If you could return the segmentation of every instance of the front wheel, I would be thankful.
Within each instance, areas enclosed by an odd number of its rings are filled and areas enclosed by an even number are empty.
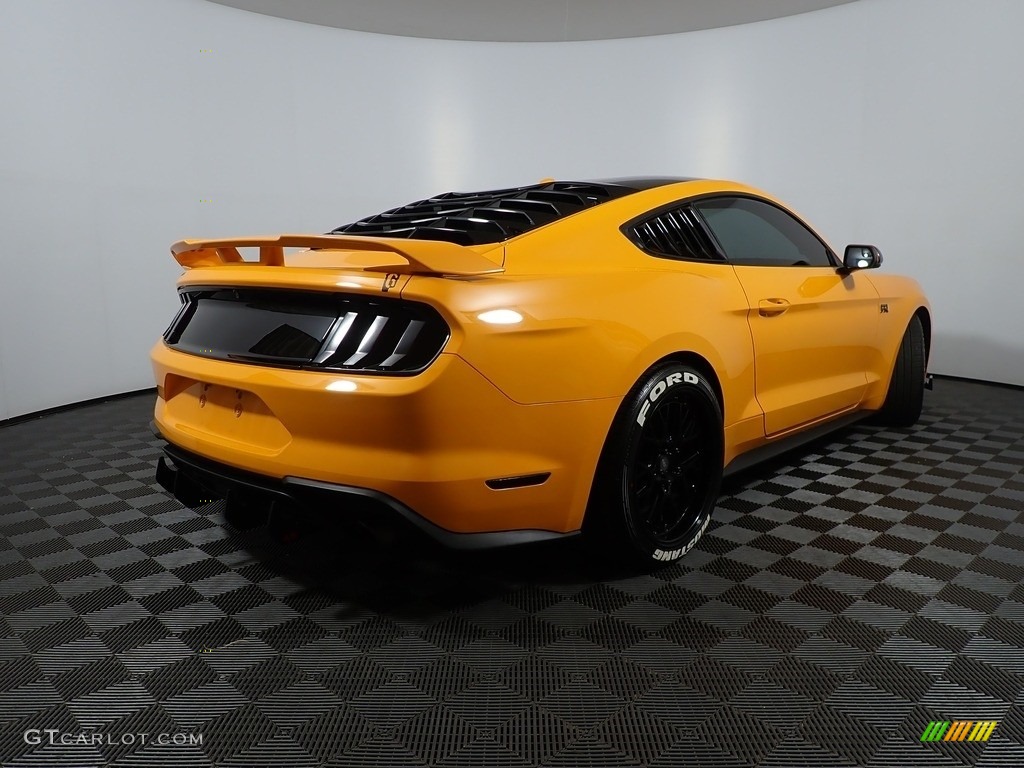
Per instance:
[[[697,543],[709,524],[721,483],[723,455],[723,421],[721,407],[703,372],[676,362],[652,368],[628,394],[610,430],[592,487],[586,525],[588,536],[614,555],[650,565],[674,561],[682,557]]]
[[[917,422],[922,411],[926,372],[926,351],[923,328],[919,317],[915,315],[911,320],[902,339],[897,355],[885,402],[877,415],[877,421],[882,424],[897,427],[909,427]]]

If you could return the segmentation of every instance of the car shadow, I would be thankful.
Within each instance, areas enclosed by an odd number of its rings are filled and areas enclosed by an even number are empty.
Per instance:
[[[230,532],[228,542],[247,552],[247,563],[260,566],[265,578],[283,578],[333,599],[340,606],[371,611],[399,622],[431,622],[461,608],[504,597],[532,586],[569,596],[599,584],[609,584],[644,577],[669,581],[689,571],[685,556],[679,563],[648,568],[626,564],[599,555],[581,536],[496,549],[465,551],[447,549],[414,530],[386,528],[375,530],[344,523],[344,510],[294,511],[250,531],[236,531],[224,522],[222,502],[203,510]],[[881,431],[869,425],[859,424],[813,441],[730,477],[723,482],[719,502],[769,478],[788,467],[798,466],[809,457],[828,454],[830,443],[843,442],[851,431]]]
[[[332,598],[340,606],[353,606],[388,616],[392,621],[427,622],[447,616],[454,610],[500,598],[536,585],[569,595],[599,583],[643,575],[642,570],[599,558],[581,537],[486,550],[460,551],[444,548],[416,531],[372,531],[340,522],[341,512],[330,513],[305,511],[249,531],[235,531],[223,523],[222,511],[212,516],[230,532],[230,540],[248,553],[247,561],[295,583]]]

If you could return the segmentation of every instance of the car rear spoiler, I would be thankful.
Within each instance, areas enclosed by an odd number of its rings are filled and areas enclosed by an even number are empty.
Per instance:
[[[289,247],[322,250],[347,250],[391,253],[403,260],[395,263],[362,267],[366,271],[390,273],[459,276],[478,276],[501,273],[503,268],[471,248],[444,241],[420,240],[358,236],[285,234],[276,236],[177,241],[171,246],[171,253],[181,266],[187,269],[196,267],[257,264],[264,266],[285,266],[284,248]],[[238,251],[238,247],[259,247],[259,262],[244,260]]]

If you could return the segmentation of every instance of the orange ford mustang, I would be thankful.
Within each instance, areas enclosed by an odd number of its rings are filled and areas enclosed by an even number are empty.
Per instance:
[[[678,560],[695,544],[709,524],[723,474],[872,413],[887,425],[910,426],[920,415],[930,341],[931,312],[919,285],[909,278],[880,273],[881,255],[874,246],[848,245],[842,258],[797,216],[769,195],[732,182],[674,178],[624,178],[589,182],[554,182],[475,193],[448,193],[388,211],[323,234],[180,241],[171,250],[185,271],[179,281],[181,309],[151,353],[158,388],[154,427],[168,443],[157,470],[160,483],[189,507],[226,497],[231,519],[252,521],[314,503],[347,517],[402,517],[450,546],[478,547],[541,540],[583,532],[614,551],[649,563]],[[258,248],[258,259],[244,260],[238,249]]]

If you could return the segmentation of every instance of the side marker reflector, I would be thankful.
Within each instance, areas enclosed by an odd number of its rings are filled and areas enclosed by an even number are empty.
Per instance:
[[[503,490],[540,485],[547,481],[550,476],[550,472],[491,479],[486,481],[486,485],[493,490]]]

